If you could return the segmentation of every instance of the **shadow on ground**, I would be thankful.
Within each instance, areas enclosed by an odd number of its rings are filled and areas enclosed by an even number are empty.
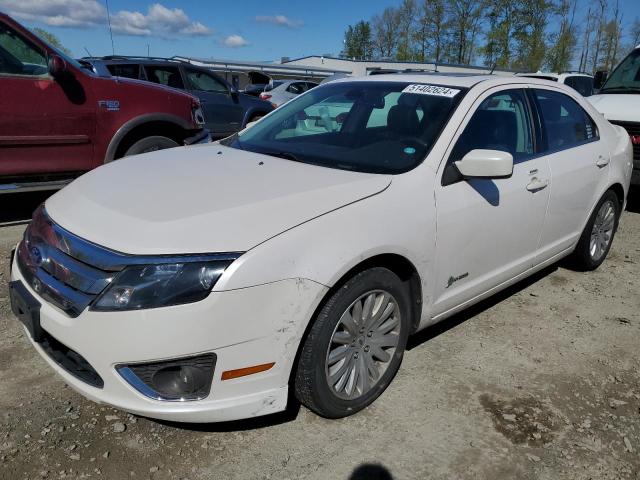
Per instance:
[[[42,191],[41,192],[0,194],[0,224],[18,222],[29,221],[35,209],[50,196],[56,191]]]

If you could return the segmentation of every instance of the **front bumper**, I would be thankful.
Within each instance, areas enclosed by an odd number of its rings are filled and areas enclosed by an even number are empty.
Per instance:
[[[292,279],[236,290],[211,293],[204,301],[178,306],[127,312],[94,312],[87,309],[74,319],[40,297],[23,278],[14,258],[10,280],[22,282],[27,290],[41,303],[40,322],[42,329],[55,339],[83,357],[103,380],[103,388],[92,386],[67,371],[27,334],[38,352],[71,387],[91,400],[113,406],[138,415],[180,422],[214,422],[253,417],[281,411],[286,408],[289,378],[298,345],[308,322],[326,290],[325,286],[305,279]],[[216,353],[217,359],[211,389],[206,399],[190,401],[162,401],[146,397],[122,378],[115,368],[117,364],[166,360],[209,352]],[[257,374],[229,380],[221,380],[222,372],[274,362],[272,369]]]

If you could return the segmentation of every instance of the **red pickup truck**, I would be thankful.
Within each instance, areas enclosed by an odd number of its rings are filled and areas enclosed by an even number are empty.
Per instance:
[[[198,98],[174,89],[141,81],[120,78],[103,78],[93,73],[91,65],[77,62],[44,41],[5,14],[0,13],[0,193],[55,188],[63,185],[83,173],[104,163],[129,155],[182,145],[209,141],[209,133],[204,128],[204,118]]]

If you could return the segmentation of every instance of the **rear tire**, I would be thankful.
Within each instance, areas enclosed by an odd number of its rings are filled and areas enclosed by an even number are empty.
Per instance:
[[[309,409],[324,417],[331,418],[342,418],[360,411],[377,399],[388,386],[399,369],[405,348],[411,323],[410,295],[408,285],[387,268],[373,268],[357,274],[331,295],[319,312],[303,344],[296,371],[294,390],[296,398]]]
[[[572,265],[579,270],[586,271],[594,270],[601,265],[609,253],[618,224],[620,213],[620,203],[618,197],[612,190],[608,190],[600,200],[594,209],[589,219],[574,251],[571,258]]]
[[[150,136],[139,140],[129,147],[124,154],[125,157],[128,156],[151,152],[164,149],[176,147],[180,144],[170,138],[162,136]]]

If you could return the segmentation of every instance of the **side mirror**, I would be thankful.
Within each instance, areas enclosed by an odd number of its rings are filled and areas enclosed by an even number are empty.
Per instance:
[[[236,86],[232,85],[231,87],[230,85],[230,95],[234,97],[237,97],[239,94],[238,90]]]
[[[67,70],[67,64],[65,60],[59,56],[55,54],[50,54],[48,60],[48,71],[51,76],[55,78],[62,76]]]
[[[513,156],[507,152],[496,150],[475,149],[469,152],[461,160],[454,162],[461,174],[466,178],[503,178],[511,176],[513,172]]]
[[[608,77],[608,72],[606,71],[597,71],[594,76],[594,89],[598,90],[602,88]]]

